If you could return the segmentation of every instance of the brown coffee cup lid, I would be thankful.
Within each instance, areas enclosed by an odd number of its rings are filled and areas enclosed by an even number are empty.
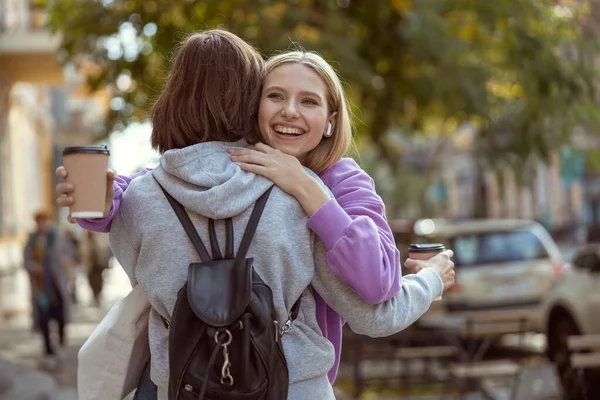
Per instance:
[[[63,151],[62,155],[64,156],[74,154],[100,154],[111,155],[106,145],[93,146],[78,146],[66,147]]]
[[[409,252],[416,253],[421,253],[440,252],[445,250],[445,248],[444,244],[436,243],[425,243],[423,244],[411,244],[409,248]]]

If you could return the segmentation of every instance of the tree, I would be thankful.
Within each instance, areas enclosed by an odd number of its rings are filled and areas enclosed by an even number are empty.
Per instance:
[[[398,159],[397,149],[388,145],[387,133],[392,126],[412,134],[451,135],[463,122],[473,124],[479,131],[477,146],[489,159],[510,153],[517,163],[533,154],[547,155],[548,149],[564,143],[572,126],[591,119],[595,111],[593,86],[596,76],[591,66],[588,47],[583,51],[581,28],[587,6],[579,2],[570,2],[569,6],[557,6],[556,0],[339,0],[335,2],[327,0],[203,0],[39,0],[49,11],[49,26],[62,34],[65,61],[87,66],[91,90],[108,89],[113,97],[107,129],[120,129],[131,121],[143,119],[152,101],[161,88],[172,49],[186,33],[203,28],[222,26],[248,40],[269,55],[297,43],[308,49],[318,51],[331,61],[347,83],[347,91],[354,105],[359,140],[372,141],[392,164]]]

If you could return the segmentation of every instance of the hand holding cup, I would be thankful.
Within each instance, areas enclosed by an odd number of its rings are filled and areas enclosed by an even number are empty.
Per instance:
[[[430,258],[424,259],[408,258],[405,262],[405,267],[416,273],[425,268],[432,268],[440,277],[443,283],[444,291],[448,290],[455,282],[455,277],[454,264],[451,259],[454,254],[452,250],[447,250],[440,252]],[[409,257],[414,256],[414,253],[409,252]]]
[[[68,180],[69,175],[65,167],[61,166],[56,169],[56,176],[63,179],[67,180],[67,182],[60,183],[56,185],[56,193],[58,196],[55,203],[60,207],[72,207],[75,203],[75,198],[74,193],[76,188],[74,183]],[[104,203],[102,213],[102,217],[106,217],[112,207],[114,192],[113,184],[115,180],[116,172],[111,170],[106,170],[106,187],[104,199]],[[69,222],[73,224],[78,222],[79,218],[69,215],[67,218]]]

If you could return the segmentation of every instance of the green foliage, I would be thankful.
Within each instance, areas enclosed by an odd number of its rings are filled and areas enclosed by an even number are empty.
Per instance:
[[[600,150],[596,149],[588,149],[584,151],[585,157],[585,171],[589,173],[596,174],[600,173]]]
[[[143,119],[152,101],[160,90],[173,48],[186,33],[205,28],[225,27],[263,50],[266,55],[289,48],[293,42],[323,54],[344,78],[357,118],[357,129],[362,141],[374,143],[394,168],[397,150],[386,144],[385,134],[393,125],[411,133],[435,136],[452,134],[461,123],[469,122],[481,130],[476,144],[480,154],[491,162],[501,157],[517,164],[535,153],[544,156],[567,141],[570,128],[576,124],[598,122],[593,86],[596,76],[591,62],[597,51],[582,38],[580,25],[585,17],[586,5],[576,1],[567,8],[557,8],[555,0],[351,0],[255,0],[39,0],[50,11],[50,27],[62,34],[65,60],[88,66],[90,87],[94,90],[107,88],[116,99],[108,123],[108,129],[119,129],[131,121]]]

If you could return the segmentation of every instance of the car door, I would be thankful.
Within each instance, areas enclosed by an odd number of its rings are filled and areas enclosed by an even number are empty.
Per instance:
[[[598,315],[600,310],[600,257],[597,252],[589,253],[589,257],[586,264],[586,272],[588,284],[588,290],[584,293],[582,293],[583,306],[586,320],[589,325],[590,331],[584,333],[600,333],[600,319]]]

